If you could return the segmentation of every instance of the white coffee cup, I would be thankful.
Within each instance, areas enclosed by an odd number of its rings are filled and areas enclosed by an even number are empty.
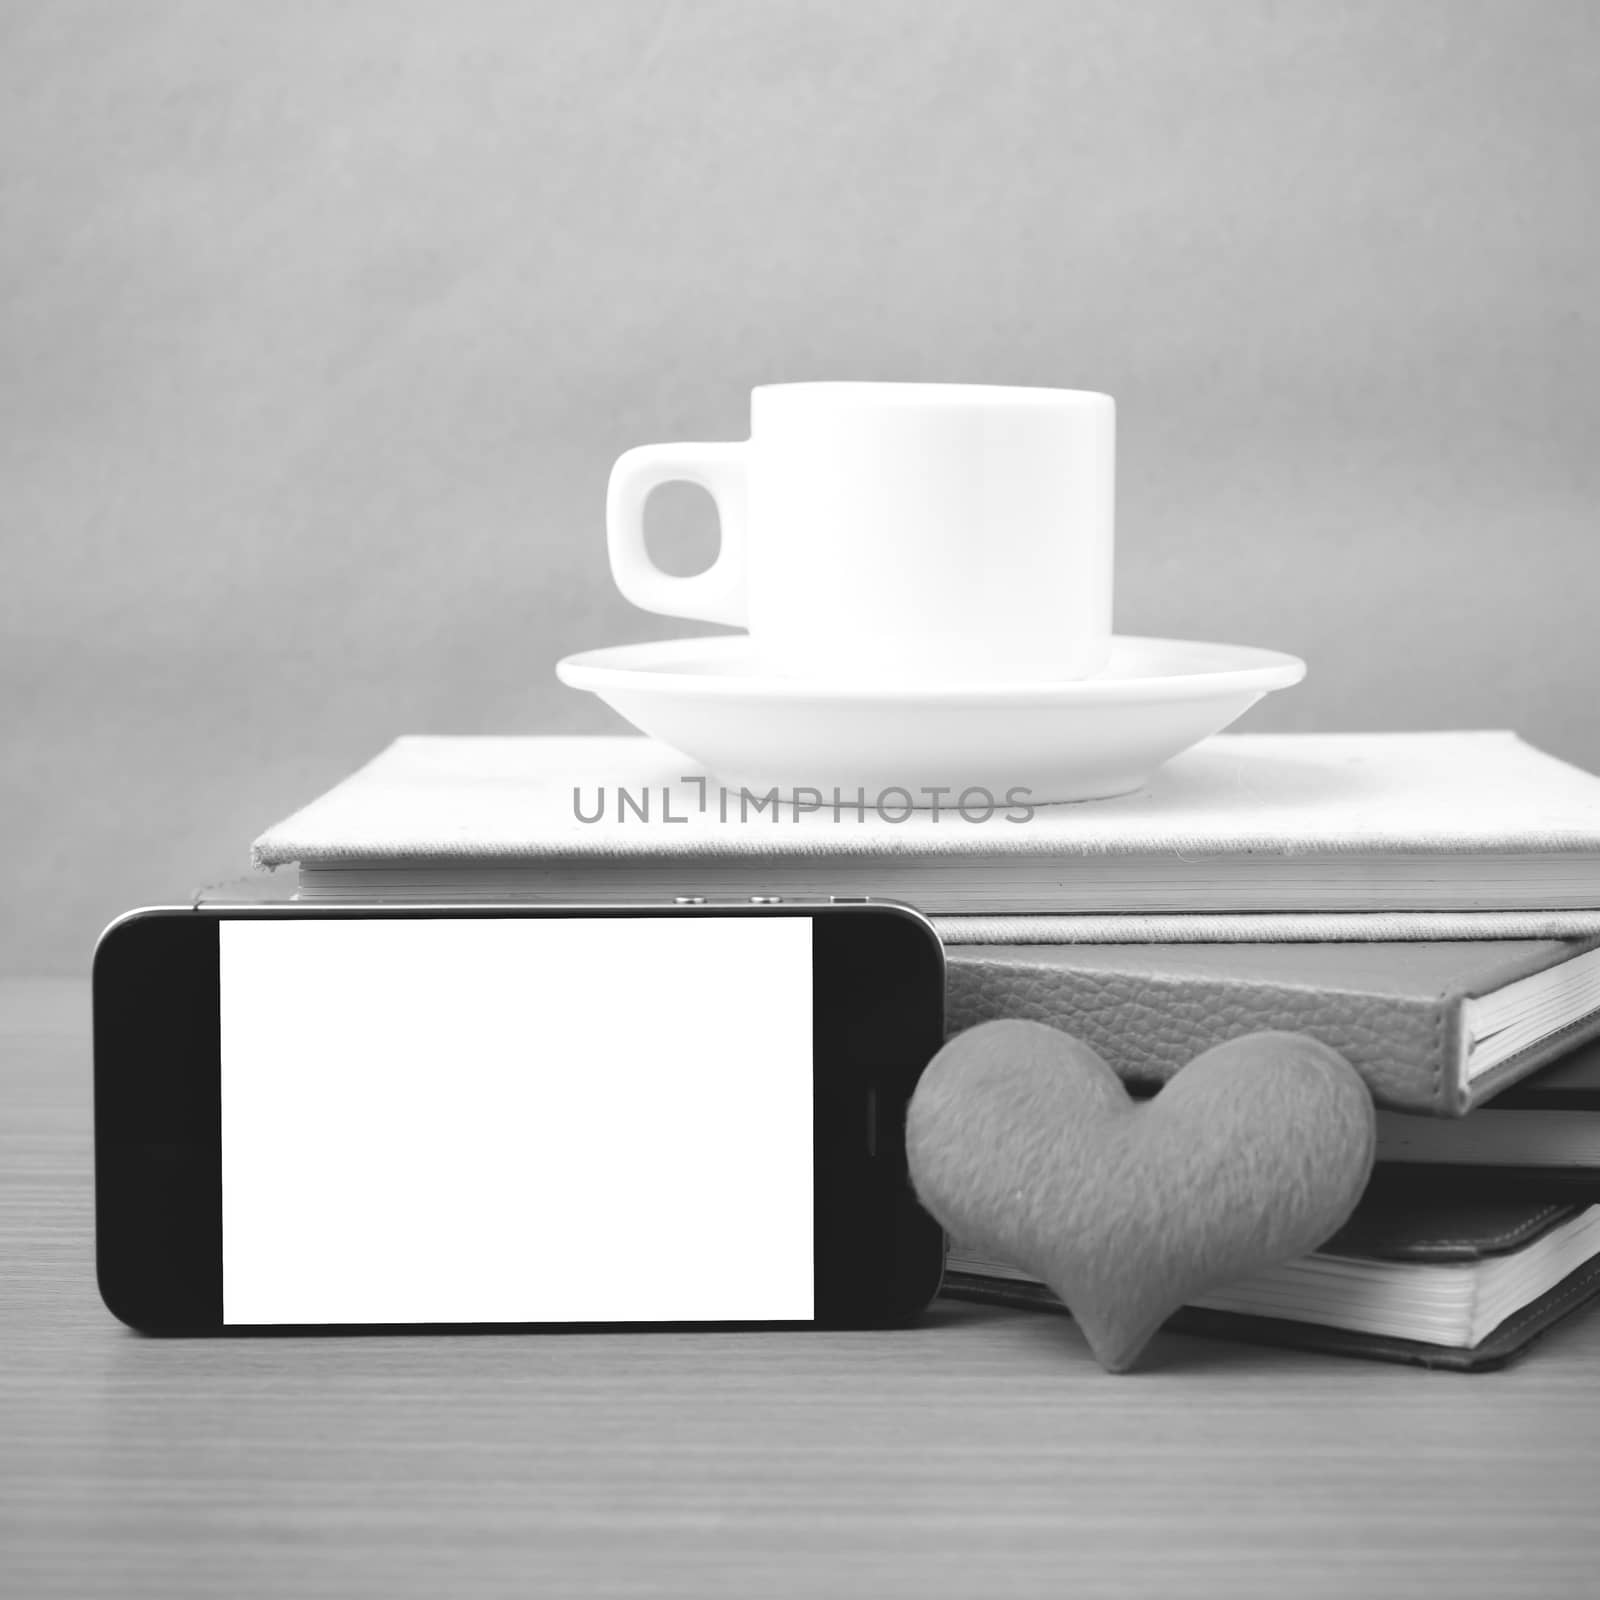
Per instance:
[[[608,489],[607,522],[611,572],[624,597],[650,612],[748,627],[761,666],[786,674],[877,682],[1020,681],[1085,677],[1103,667],[1110,649],[1113,574],[1115,406],[1109,395],[1085,391],[966,385],[816,382],[757,387],[753,392],[751,437],[747,442],[657,444],[630,449],[614,464]],[[651,489],[676,479],[699,483],[715,498],[721,526],[721,551],[709,569],[687,578],[662,572],[646,553],[642,514]]]

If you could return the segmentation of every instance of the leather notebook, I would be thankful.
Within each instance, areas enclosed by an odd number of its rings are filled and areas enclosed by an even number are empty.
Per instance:
[[[1226,1289],[1175,1314],[1165,1326],[1173,1332],[1278,1345],[1460,1371],[1486,1371],[1506,1365],[1558,1321],[1600,1294],[1600,1205],[1565,1204],[1465,1177],[1420,1188],[1400,1173],[1376,1178],[1350,1222],[1315,1255]],[[942,1291],[946,1296],[1064,1313],[1065,1308],[1045,1286],[1002,1263],[984,1262],[953,1245]]]
[[[1336,1049],[1362,1074],[1380,1107],[1444,1117],[1459,1116],[1600,1032],[1600,947],[1590,939],[1411,942],[1017,946],[960,946],[948,948],[947,1029],[952,1033],[991,1018],[1030,1018],[1057,1026],[1088,1042],[1135,1089],[1156,1089],[1201,1051],[1228,1039],[1261,1029],[1304,1031]]]
[[[1515,1180],[1527,1187],[1600,1198],[1600,1041],[1593,1041],[1500,1094],[1469,1118],[1442,1120],[1382,1111],[1378,1118],[1378,1160],[1389,1167],[1414,1169],[1419,1179],[1425,1171],[1444,1172],[1465,1169],[1489,1169],[1496,1184]]]

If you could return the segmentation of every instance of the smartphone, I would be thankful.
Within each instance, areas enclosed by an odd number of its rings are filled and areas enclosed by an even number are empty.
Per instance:
[[[93,991],[97,1274],[104,1303],[121,1320],[146,1333],[446,1331],[663,1326],[865,1327],[910,1321],[938,1291],[944,1235],[916,1201],[907,1175],[903,1123],[914,1084],[943,1039],[943,947],[919,913],[891,904],[751,903],[621,907],[210,907],[138,910],[112,923],[95,950]]]

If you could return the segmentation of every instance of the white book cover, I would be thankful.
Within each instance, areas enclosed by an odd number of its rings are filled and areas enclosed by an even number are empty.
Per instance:
[[[931,912],[1029,913],[1591,911],[1600,906],[1600,780],[1503,731],[1355,734],[1222,734],[1172,761],[1139,792],[1105,801],[1033,806],[1025,796],[926,795],[798,792],[798,804],[717,784],[673,751],[637,737],[404,737],[332,790],[261,835],[252,853],[259,867],[299,863],[308,896],[550,894],[616,898],[661,892],[867,893],[910,900]]]

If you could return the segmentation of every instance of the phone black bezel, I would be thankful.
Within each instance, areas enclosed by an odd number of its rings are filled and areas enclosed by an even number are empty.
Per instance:
[[[213,906],[150,909],[118,919],[101,939],[93,967],[96,1262],[101,1297],[116,1316],[141,1332],[174,1335],[394,1334],[852,1327],[904,1324],[922,1310],[937,1292],[943,1269],[944,1234],[915,1200],[907,1171],[903,1133],[906,1107],[922,1069],[943,1042],[944,956],[932,927],[917,912],[891,904],[795,903],[648,906]],[[807,917],[813,919],[814,1264],[816,1317],[808,1322],[225,1324],[222,1319],[222,1250],[218,926],[222,920],[521,918],[532,917]]]

